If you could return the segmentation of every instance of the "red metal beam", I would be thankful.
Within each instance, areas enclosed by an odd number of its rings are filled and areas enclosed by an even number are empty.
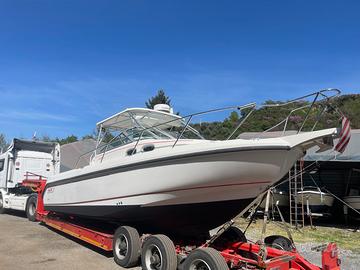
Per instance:
[[[107,251],[112,251],[112,247],[113,235],[104,233],[90,229],[58,219],[50,218],[46,216],[42,216],[38,215],[38,218],[40,218],[40,221],[51,227],[70,235],[74,237],[82,240],[88,243]]]

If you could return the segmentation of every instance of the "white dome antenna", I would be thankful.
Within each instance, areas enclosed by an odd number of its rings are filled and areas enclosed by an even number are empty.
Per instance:
[[[173,108],[172,108],[167,104],[156,104],[155,106],[154,104],[154,109],[155,111],[159,111],[167,113],[169,113],[173,114]]]

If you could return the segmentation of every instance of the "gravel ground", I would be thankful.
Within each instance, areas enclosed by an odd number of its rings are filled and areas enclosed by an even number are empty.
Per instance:
[[[339,249],[339,257],[341,260],[341,269],[346,270],[359,270],[360,268],[360,255],[358,252],[357,254],[349,250],[347,250]],[[312,251],[311,248],[320,245],[320,243],[307,243],[303,244],[298,244],[296,245],[298,250],[306,259],[314,264],[319,265],[321,265],[321,254],[320,252]]]
[[[86,270],[99,269],[108,270],[112,269],[116,270],[123,269],[115,264],[111,253],[105,252],[83,242],[59,233],[37,223],[30,222],[20,213],[15,212],[10,214],[0,215],[0,270],[10,270],[14,269],[19,270],[30,270],[34,269],[41,270],[61,270],[65,269],[78,270]],[[356,270],[360,269],[360,254],[345,250],[340,249],[340,258],[342,261],[342,270]],[[321,253],[310,250],[321,243],[307,243],[305,244],[297,244],[297,248],[302,255],[314,264],[321,265]],[[141,270],[140,266],[130,270]]]
[[[359,248],[358,254],[350,250],[346,250],[339,248],[339,257],[341,261],[341,269],[346,270],[360,270],[360,247]],[[321,266],[322,262],[321,261],[321,252],[315,251],[311,249],[325,243],[319,243],[311,242],[309,243],[295,243],[297,249],[302,256],[312,263],[316,265]],[[256,234],[251,233],[247,235],[249,240],[257,239]]]

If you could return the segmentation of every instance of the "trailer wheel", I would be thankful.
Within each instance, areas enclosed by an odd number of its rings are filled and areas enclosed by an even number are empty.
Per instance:
[[[0,193],[0,214],[4,214],[6,210],[4,207],[3,197],[2,196],[1,191]]]
[[[26,213],[28,220],[34,222],[36,221],[37,205],[37,196],[30,196],[28,199],[26,207]]]
[[[155,235],[148,237],[145,241],[143,245],[141,256],[142,268],[144,270],[177,270],[177,257],[174,245],[170,238],[165,235],[158,234],[160,235]]]
[[[117,229],[114,235],[113,240],[113,253],[115,262],[122,267],[132,267],[136,265],[139,261],[140,254],[141,250],[141,244],[139,234],[135,228],[127,226],[122,226]]]
[[[287,238],[283,236],[277,235],[271,235],[273,236],[269,236],[264,239],[264,243],[268,246],[281,250],[289,251],[293,251],[294,249],[292,242]]]
[[[185,270],[221,270],[229,270],[229,268],[225,260],[220,253],[216,250],[212,248],[200,248],[191,252],[189,256],[185,260],[183,268]]]

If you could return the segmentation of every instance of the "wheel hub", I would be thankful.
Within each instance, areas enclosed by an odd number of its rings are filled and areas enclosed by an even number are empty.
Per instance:
[[[127,245],[126,242],[122,241],[119,245],[120,250],[123,251],[127,249]]]
[[[128,251],[128,243],[127,239],[125,235],[120,235],[118,239],[116,241],[115,249],[117,256],[121,259],[125,259],[126,256]]]
[[[150,257],[150,261],[152,265],[156,265],[160,263],[160,258],[158,254],[154,254]]]
[[[147,269],[158,270],[162,269],[162,255],[160,250],[159,247],[153,244],[154,245],[150,245],[145,254],[145,261]]]
[[[31,204],[29,208],[29,212],[32,217],[34,215],[36,210],[35,211],[36,208],[34,204]]]

